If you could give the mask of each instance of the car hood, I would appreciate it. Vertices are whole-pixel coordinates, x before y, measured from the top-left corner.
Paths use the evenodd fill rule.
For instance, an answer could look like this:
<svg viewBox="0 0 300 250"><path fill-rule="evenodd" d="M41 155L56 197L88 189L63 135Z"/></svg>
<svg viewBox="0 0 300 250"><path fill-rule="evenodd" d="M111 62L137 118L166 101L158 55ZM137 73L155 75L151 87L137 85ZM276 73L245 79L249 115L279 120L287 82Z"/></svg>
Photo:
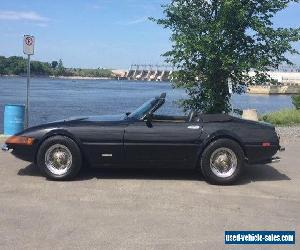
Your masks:
<svg viewBox="0 0 300 250"><path fill-rule="evenodd" d="M122 115L110 115L90 116L71 117L66 119L51 122L31 127L15 135L22 135L26 134L40 130L42 130L45 132L50 131L53 129L59 128L64 126L65 125L69 125L77 121L98 122L119 122L123 121L128 117L124 114L120 114Z"/></svg>

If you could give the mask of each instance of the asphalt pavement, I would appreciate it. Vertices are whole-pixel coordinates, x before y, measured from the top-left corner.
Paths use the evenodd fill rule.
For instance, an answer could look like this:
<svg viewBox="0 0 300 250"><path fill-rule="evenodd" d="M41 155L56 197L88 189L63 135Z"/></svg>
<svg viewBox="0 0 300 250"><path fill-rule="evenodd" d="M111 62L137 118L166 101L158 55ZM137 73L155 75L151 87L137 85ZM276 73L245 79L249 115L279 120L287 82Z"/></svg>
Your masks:
<svg viewBox="0 0 300 250"><path fill-rule="evenodd" d="M15 159L10 153L0 152L0 249L163 249L240 249L242 246L224 246L224 230L296 230L296 247L297 249L300 227L300 139L286 145L286 151L281 153L282 161L276 164L247 166L241 179L235 186L213 186L206 183L196 171L120 170L84 170L76 180L68 182L54 182L42 177L34 165ZM274 249L274 246L259 246L261 248ZM251 249L257 249L258 246L247 246ZM0 138L0 145L5 141Z"/></svg>

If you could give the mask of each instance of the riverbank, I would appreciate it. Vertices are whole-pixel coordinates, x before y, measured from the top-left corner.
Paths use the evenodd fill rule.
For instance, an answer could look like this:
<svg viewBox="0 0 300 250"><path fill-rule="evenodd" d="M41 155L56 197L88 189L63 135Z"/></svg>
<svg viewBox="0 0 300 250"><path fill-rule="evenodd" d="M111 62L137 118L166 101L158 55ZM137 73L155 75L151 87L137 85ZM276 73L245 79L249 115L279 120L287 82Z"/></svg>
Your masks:
<svg viewBox="0 0 300 250"><path fill-rule="evenodd" d="M285 94L287 95L296 94L300 94L300 85L296 84L295 85L291 85L275 86L249 86L247 90L247 93L249 94L253 94L272 95L281 95Z"/></svg>
<svg viewBox="0 0 300 250"><path fill-rule="evenodd" d="M268 114L261 115L259 119L262 121L270 123L274 125L275 126L292 126L300 124L300 110L298 110L293 108L291 109L283 109L278 111L272 112L266 113Z"/></svg>
<svg viewBox="0 0 300 250"><path fill-rule="evenodd" d="M41 78L58 79L75 80L113 80L116 78L114 77L99 77L85 76L87 77L79 76L54 76L48 75L50 76L36 75L31 75L31 78L36 79ZM28 76L24 75L0 75L0 78L25 78Z"/></svg>

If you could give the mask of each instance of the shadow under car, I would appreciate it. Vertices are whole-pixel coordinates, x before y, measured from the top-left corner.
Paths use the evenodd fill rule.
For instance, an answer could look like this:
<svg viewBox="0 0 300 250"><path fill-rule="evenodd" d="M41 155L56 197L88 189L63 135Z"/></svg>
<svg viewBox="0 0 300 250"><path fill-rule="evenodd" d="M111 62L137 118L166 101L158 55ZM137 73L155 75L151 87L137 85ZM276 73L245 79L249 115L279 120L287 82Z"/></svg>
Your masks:
<svg viewBox="0 0 300 250"><path fill-rule="evenodd" d="M134 168L130 169L109 169L105 168L101 169L95 169L86 167L81 170L79 175L72 181L82 181L89 180L94 178L101 179L136 179L159 180L183 180L192 181L203 180L199 170L188 170L166 169L138 169ZM245 165L244 171L241 179L237 181L235 185L243 185L251 182L262 181L276 181L291 180L287 175L282 173L278 170L270 165ZM31 164L23 168L18 171L18 175L23 176L34 176L41 177L41 174L37 166L33 164Z"/></svg>

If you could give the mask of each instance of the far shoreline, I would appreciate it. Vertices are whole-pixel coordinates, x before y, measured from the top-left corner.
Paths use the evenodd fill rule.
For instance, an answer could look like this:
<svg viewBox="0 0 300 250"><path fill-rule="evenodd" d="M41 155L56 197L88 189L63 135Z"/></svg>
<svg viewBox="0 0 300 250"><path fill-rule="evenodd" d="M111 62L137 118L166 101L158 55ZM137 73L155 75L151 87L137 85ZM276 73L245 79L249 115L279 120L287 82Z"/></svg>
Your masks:
<svg viewBox="0 0 300 250"><path fill-rule="evenodd" d="M95 77L89 76L85 77L81 76L58 76L40 75L31 75L31 78L42 78L59 79L76 80L114 80L118 79L114 77ZM0 75L0 78L12 78L14 77L25 78L28 76L24 75Z"/></svg>

